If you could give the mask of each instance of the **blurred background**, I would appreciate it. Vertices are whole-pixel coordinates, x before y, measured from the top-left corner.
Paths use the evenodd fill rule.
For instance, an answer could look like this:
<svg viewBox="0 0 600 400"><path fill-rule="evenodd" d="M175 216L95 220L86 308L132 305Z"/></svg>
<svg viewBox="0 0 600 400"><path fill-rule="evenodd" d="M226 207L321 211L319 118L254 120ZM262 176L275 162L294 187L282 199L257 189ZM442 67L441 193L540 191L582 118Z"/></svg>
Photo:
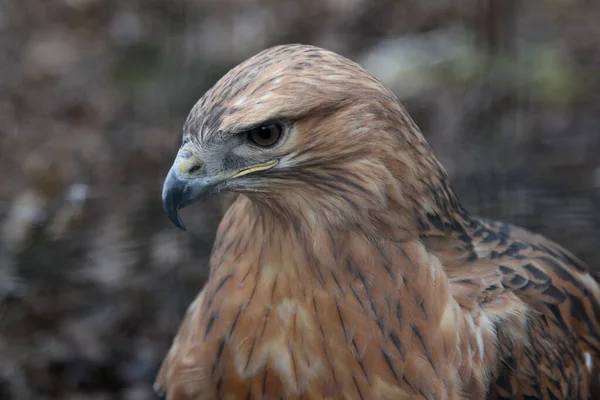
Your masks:
<svg viewBox="0 0 600 400"><path fill-rule="evenodd" d="M198 205L183 213L191 233L183 234L170 224L161 209L161 185L179 144L182 124L193 103L230 68L264 48L280 43L301 42L323 46L360 62L390 85L407 107L447 169L463 202L475 213L520 224L561 242L595 269L600 263L600 2L591 0L501 1L475 0L305 0L299 1L259 0L0 0L0 399L154 399L151 384L186 308L199 291L207 275L207 259L221 211L218 201Z"/></svg>

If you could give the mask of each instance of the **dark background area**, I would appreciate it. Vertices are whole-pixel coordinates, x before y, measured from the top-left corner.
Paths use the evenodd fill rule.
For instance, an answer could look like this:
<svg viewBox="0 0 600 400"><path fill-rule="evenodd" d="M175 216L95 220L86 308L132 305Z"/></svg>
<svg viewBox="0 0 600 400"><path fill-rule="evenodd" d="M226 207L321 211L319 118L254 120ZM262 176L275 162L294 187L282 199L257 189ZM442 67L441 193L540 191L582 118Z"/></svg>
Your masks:
<svg viewBox="0 0 600 400"><path fill-rule="evenodd" d="M230 0L185 1L181 0L0 0L0 399L153 399L151 383L185 310L207 277L207 259L222 207L218 201L193 206L183 214L191 233L178 232L161 212L161 185L179 144L182 124L193 103L227 70L258 51L275 44L299 42L322 46L354 59L383 79L400 97L446 167L464 204L475 213L524 225L562 243L597 270L600 262L600 1L552 0L543 1L340 0L266 1Z"/></svg>

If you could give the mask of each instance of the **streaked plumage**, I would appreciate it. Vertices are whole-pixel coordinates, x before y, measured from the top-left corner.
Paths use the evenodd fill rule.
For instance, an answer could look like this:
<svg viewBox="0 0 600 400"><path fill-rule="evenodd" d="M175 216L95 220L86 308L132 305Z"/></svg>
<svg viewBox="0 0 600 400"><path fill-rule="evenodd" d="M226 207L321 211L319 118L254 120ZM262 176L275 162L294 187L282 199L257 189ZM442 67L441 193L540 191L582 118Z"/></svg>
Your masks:
<svg viewBox="0 0 600 400"><path fill-rule="evenodd" d="M206 192L232 191L240 194L221 221L211 259L209 281L189 310L158 377L157 386L167 391L169 399L484 399L586 399L600 359L600 288L583 263L554 242L516 227L473 217L460 205L443 170L422 135L390 90L358 65L338 55L312 46L292 45L269 48L230 71L193 108L184 127L184 141L165 185L163 197L168 215L181 226L176 211ZM272 147L260 148L247 142L247 129L277 120L284 128L281 138Z"/></svg>

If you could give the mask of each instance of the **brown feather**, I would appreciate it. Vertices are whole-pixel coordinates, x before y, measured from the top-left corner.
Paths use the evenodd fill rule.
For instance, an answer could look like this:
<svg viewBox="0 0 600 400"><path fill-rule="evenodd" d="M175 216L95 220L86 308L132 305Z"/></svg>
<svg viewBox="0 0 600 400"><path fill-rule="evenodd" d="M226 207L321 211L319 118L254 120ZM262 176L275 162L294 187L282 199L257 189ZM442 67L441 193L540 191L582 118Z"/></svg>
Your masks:
<svg viewBox="0 0 600 400"><path fill-rule="evenodd" d="M292 45L268 49L230 71L195 105L183 129L197 150L206 154L244 128L273 119L285 120L290 128L284 141L272 151L280 160L277 167L248 178L232 190L240 193L222 220L212 254L210 279L196 301L191 305L157 379L157 387L167 390L168 399L486 399L586 399L600 359L600 288L581 261L555 243L519 228L472 217L459 203L442 168L420 132L389 89L362 68L339 55L310 46Z"/></svg>

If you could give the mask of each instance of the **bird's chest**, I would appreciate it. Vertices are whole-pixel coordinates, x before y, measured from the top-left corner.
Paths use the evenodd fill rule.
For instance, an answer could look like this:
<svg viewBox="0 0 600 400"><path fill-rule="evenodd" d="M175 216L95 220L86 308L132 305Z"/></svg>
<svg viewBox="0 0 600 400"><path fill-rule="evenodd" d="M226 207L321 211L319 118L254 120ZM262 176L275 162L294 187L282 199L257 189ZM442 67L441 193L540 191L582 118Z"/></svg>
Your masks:
<svg viewBox="0 0 600 400"><path fill-rule="evenodd" d="M355 322L340 319L346 307L342 301L336 305L335 296L315 287L313 282L281 273L262 272L260 277L234 275L230 277L220 290L228 294L221 296L217 292L204 320L206 363L210 365L210 379L218 398L227 398L229 393L235 397L254 398L310 398L339 397L341 382L350 378L348 364L354 353L365 349L348 347L343 334L356 336L357 331ZM369 337L369 326L364 326L362 336ZM352 332L345 331L344 322Z"/></svg>
<svg viewBox="0 0 600 400"><path fill-rule="evenodd" d="M315 281L305 275L294 275L273 271L253 271L251 267L248 271L225 274L211 282L202 292L200 300L192 305L177 342L188 344L188 353L195 366L190 374L202 398L327 398L338 399L423 398L405 377L409 374L422 373L432 377L423 391L436 392L436 381L441 379L422 355L423 343L418 354L409 349L417 339L412 326L407 329L392 321L391 316L398 312L397 303L390 303L387 296L368 297L367 289L358 282L346 288L336 283L334 277ZM185 360L184 351L180 350L180 360Z"/></svg>

